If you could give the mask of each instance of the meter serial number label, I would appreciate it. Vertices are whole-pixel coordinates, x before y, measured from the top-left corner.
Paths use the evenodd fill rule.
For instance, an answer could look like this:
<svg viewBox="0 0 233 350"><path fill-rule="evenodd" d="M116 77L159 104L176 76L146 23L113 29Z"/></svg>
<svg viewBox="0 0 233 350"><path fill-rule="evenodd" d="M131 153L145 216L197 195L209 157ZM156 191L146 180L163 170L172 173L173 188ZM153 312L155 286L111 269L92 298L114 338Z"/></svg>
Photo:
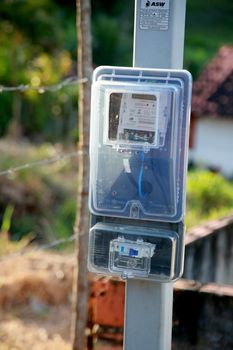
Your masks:
<svg viewBox="0 0 233 350"><path fill-rule="evenodd" d="M151 30L164 31L168 30L169 26L169 12L170 0L157 1L147 0L141 0L140 18L139 21L140 29L145 30Z"/></svg>

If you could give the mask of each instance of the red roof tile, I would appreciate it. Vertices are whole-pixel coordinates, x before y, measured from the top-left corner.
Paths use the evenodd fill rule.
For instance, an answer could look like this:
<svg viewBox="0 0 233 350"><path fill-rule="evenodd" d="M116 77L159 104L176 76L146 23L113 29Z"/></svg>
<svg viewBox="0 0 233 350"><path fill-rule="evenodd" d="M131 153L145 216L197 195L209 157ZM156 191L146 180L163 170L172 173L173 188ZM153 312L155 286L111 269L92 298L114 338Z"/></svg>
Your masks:
<svg viewBox="0 0 233 350"><path fill-rule="evenodd" d="M215 57L206 67L194 84L193 89L193 96L192 109L194 113L200 116L202 115L221 116L233 117L233 46L223 46Z"/></svg>

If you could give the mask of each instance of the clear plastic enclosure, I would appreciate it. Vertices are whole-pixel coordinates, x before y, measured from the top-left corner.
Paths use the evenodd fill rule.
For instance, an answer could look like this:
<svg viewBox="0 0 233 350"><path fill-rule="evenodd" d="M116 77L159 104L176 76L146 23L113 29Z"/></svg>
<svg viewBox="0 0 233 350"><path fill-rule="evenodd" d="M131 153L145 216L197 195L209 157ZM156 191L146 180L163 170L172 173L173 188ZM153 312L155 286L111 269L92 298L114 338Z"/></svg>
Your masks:
<svg viewBox="0 0 233 350"><path fill-rule="evenodd" d="M96 273L113 276L119 276L123 278L137 278L142 279L147 278L154 280L166 282L177 279L181 274L183 267L183 230L176 232L170 225L169 229L163 228L157 228L141 226L134 226L125 224L107 223L98 222L90 229L89 243L88 266L89 271Z"/></svg>
<svg viewBox="0 0 233 350"><path fill-rule="evenodd" d="M186 71L163 70L131 68L101 67L95 71L92 90L90 162L90 209L93 214L98 215L149 220L176 222L182 219L184 212L185 188L185 179L187 168L187 147L189 124L191 85L191 75Z"/></svg>

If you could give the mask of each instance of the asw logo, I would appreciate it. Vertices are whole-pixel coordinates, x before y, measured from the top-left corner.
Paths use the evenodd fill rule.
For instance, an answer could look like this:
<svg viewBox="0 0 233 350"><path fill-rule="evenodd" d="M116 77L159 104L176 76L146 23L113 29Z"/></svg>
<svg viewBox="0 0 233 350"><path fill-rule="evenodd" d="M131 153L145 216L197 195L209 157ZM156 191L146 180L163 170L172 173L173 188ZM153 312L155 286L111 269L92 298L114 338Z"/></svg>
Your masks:
<svg viewBox="0 0 233 350"><path fill-rule="evenodd" d="M165 3L166 2L158 2L150 1L148 0L146 3L146 7L164 7Z"/></svg>

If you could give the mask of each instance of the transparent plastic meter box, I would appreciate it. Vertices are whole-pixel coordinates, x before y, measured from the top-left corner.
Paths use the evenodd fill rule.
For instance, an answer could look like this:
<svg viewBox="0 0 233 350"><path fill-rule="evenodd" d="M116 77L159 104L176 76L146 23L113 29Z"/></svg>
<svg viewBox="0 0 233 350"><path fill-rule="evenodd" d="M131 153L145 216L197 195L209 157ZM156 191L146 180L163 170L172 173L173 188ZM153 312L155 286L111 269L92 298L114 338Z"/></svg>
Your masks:
<svg viewBox="0 0 233 350"><path fill-rule="evenodd" d="M114 67L100 67L95 70L92 88L90 161L90 210L92 214L99 216L125 218L166 222L177 222L182 220L184 214L187 162L187 153L191 92L191 74L184 70L166 70Z"/></svg>
<svg viewBox="0 0 233 350"><path fill-rule="evenodd" d="M184 254L183 245L183 228L181 223L178 230L174 227L157 227L157 228L135 225L99 222L91 228L90 233L88 263L88 267L91 272L114 276L119 276L125 279L130 278L148 279L162 282L166 282L177 279L181 275L183 267L183 258Z"/></svg>

